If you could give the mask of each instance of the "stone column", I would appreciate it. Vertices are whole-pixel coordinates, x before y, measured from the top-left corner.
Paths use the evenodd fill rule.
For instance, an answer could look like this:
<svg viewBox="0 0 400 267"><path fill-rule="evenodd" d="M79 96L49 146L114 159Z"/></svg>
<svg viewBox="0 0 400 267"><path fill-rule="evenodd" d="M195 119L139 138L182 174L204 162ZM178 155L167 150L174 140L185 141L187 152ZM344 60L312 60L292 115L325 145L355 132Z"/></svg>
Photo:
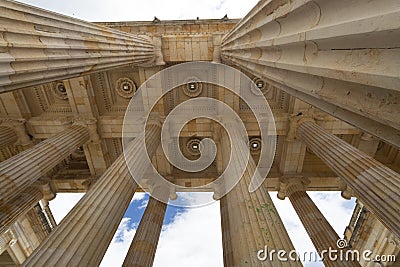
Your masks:
<svg viewBox="0 0 400 267"><path fill-rule="evenodd" d="M47 173L76 149L89 140L89 135L88 131L85 127L78 125L74 125L53 137L43 141L33 147L18 154L5 161L0 163L0 205L2 205L14 196L28 187L41 177L46 175Z"/></svg>
<svg viewBox="0 0 400 267"><path fill-rule="evenodd" d="M43 209L43 210L50 222L52 230L53 229L57 226L57 224L51 210L49 206L49 201L42 199Z"/></svg>
<svg viewBox="0 0 400 267"><path fill-rule="evenodd" d="M6 232L0 234L0 255L5 251L7 250L9 246L16 242L15 236L14 235L11 230L7 230Z"/></svg>
<svg viewBox="0 0 400 267"><path fill-rule="evenodd" d="M362 0L353 5L348 1L302 1L260 0L257 4L222 40L221 51L223 61L262 78L267 82L293 96L300 99L393 145L400 147L400 102L392 100L400 98L398 70L400 63L397 59L400 52L398 40L380 36L387 36L389 32L399 31L400 25L396 20L400 14L398 0L381 1L377 0L370 1Z"/></svg>
<svg viewBox="0 0 400 267"><path fill-rule="evenodd" d="M339 138L327 132L311 120L300 120L297 134L317 156L321 158L338 176L343 178L346 183L352 190L357 198L393 233L400 239L400 222L399 218L400 210L400 175L371 157L355 148Z"/></svg>
<svg viewBox="0 0 400 267"><path fill-rule="evenodd" d="M37 203L44 197L41 191L35 187L30 187L25 189L22 193L14 197L4 204L0 206L0 235L6 231L12 223L14 223L19 217L27 212Z"/></svg>
<svg viewBox="0 0 400 267"><path fill-rule="evenodd" d="M130 144L126 152L127 158L122 153L63 220L58 226L30 257L23 265L26 266L98 266L100 263L137 188L137 184L132 177L127 167L127 163L135 161L141 168L142 174L146 171L148 167L145 163L145 155L137 153L138 149L142 146L144 136L138 136ZM146 132L146 140L148 155L151 157L155 153L160 141L161 129L159 125L151 124Z"/></svg>
<svg viewBox="0 0 400 267"><path fill-rule="evenodd" d="M0 18L2 25L0 32L0 42L2 49L2 64L0 78L0 91L8 91L59 80L80 76L91 72L100 71L131 64L141 64L153 62L155 56L153 43L149 38L112 29L20 3L6 0L0 0Z"/></svg>
<svg viewBox="0 0 400 267"><path fill-rule="evenodd" d="M220 200L220 208L221 224L223 248L223 258L224 266L234 266L233 263L233 254L234 252L232 247L230 230L231 228L229 222L229 207L228 202L226 197L222 197Z"/></svg>
<svg viewBox="0 0 400 267"><path fill-rule="evenodd" d="M17 137L16 134L13 129L10 128L5 126L0 126L0 149L4 148L13 144L17 141Z"/></svg>
<svg viewBox="0 0 400 267"><path fill-rule="evenodd" d="M241 137L232 132L231 141L226 134L221 134L221 145L223 156L223 161L226 163L231 151L238 154L239 161L234 163L235 168L232 173L224 173L230 177L240 176L240 166L247 166L238 184L226 195L222 199L221 208L223 212L221 215L224 251L224 266L239 266L302 266L301 261L291 261L288 256L288 261L279 261L275 254L272 260L260 261L257 256L259 250L263 250L267 247L269 251L274 250L283 250L289 253L294 248L286 230L267 190L262 186L250 194L249 189L250 180L256 169L256 165L251 155L248 161L242 154L243 149L249 149L246 143L247 136Z"/></svg>
<svg viewBox="0 0 400 267"><path fill-rule="evenodd" d="M20 241L12 230L10 230L12 229L8 230L4 233L0 235L0 254L1 254L5 251L7 251L11 258L14 263L19 265L20 264L27 258L26 253L26 252L23 248L20 243Z"/></svg>
<svg viewBox="0 0 400 267"><path fill-rule="evenodd" d="M34 208L36 212L43 227L47 234L49 234L52 230L50 223L46 217L45 214L42 209L39 203L36 203L34 206Z"/></svg>
<svg viewBox="0 0 400 267"><path fill-rule="evenodd" d="M308 183L310 182L305 179L299 178L294 178L290 179L284 179L277 197L283 200L287 196L292 204L303 225L321 258L325 266L331 267L342 266L360 266L358 262L348 261L339 262L341 260L331 261L328 256L329 247L333 250L341 250L337 246L337 242L340 238L327 220L314 203L305 190ZM345 253L346 249L343 250Z"/></svg>
<svg viewBox="0 0 400 267"><path fill-rule="evenodd" d="M145 211L136 232L126 257L122 266L125 267L145 267L152 266L154 260L157 247L167 206L169 192L168 188L164 188L158 187L156 195L161 196L162 194L163 201L160 201L152 197L150 197Z"/></svg>

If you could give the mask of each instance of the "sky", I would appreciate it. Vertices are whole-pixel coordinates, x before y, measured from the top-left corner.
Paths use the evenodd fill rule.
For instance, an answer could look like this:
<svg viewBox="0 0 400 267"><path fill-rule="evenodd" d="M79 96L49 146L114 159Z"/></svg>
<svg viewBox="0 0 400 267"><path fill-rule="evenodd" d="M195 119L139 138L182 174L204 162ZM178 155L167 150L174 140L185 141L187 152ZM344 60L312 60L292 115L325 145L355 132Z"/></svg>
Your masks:
<svg viewBox="0 0 400 267"><path fill-rule="evenodd" d="M251 9L258 1L254 0L236 1L238 0L171 0L139 0L114 0L110 1L102 0L70 0L66 1L58 0L23 0L22 2L66 15L85 20L98 22L107 21L152 21L155 15L162 20L195 19L198 17L201 19L218 19L227 14L229 18L241 18L248 13Z"/></svg>
<svg viewBox="0 0 400 267"><path fill-rule="evenodd" d="M224 0L220 1L212 0L140 0L114 0L110 1L98 0L71 0L67 1L55 0L24 0L25 3L77 18L89 21L151 21L156 15L160 20L177 19L194 19L221 18L226 14L231 18L240 18L246 15L258 0L239 1L235 0ZM171 266L182 267L190 266L195 267L218 267L223 266L219 206L218 201L212 204L198 208L189 209L168 207L161 234L154 265L156 267L167 267ZM113 267L121 265L130 245L147 203L149 197L142 193L136 193L114 237L102 262L101 267ZM337 232L341 237L350 219L355 203L354 199L346 200L341 197L339 192L309 192L311 197ZM293 208L288 200L278 200L276 193L272 192L271 196L288 231L296 250L311 252L314 248ZM51 201L50 206L58 223L63 218L84 194L58 194L55 200ZM182 193L179 197L190 204L194 204L204 198L211 198L211 194L190 195ZM321 263L304 263L308 267L324 266Z"/></svg>
<svg viewBox="0 0 400 267"><path fill-rule="evenodd" d="M198 208L185 209L168 206L153 267L184 267L188 266L195 267L219 267L223 266L221 227L218 201L209 205ZM141 218L149 197L143 193L136 193L125 215L118 228L102 262L101 267L110 267L121 266ZM349 222L355 203L355 199L346 200L341 197L339 192L307 192L341 238ZM288 199L278 200L276 192L270 192L271 197L283 221L296 250L301 253L306 252L315 252L313 245ZM79 200L84 194L61 193L49 204L58 223ZM204 198L212 198L211 193L195 194L185 193L178 196L187 204L204 203ZM324 267L321 262L304 262L305 267Z"/></svg>

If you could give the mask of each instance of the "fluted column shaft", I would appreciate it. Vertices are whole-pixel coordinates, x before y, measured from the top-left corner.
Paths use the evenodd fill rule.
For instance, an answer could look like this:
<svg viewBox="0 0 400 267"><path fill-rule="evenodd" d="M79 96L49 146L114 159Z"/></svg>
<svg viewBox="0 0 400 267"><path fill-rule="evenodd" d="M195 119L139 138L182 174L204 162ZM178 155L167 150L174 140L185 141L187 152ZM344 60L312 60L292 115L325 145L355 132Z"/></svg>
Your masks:
<svg viewBox="0 0 400 267"><path fill-rule="evenodd" d="M233 264L233 251L231 239L230 235L230 229L231 229L229 221L229 206L227 202L227 198L223 196L220 200L220 210L221 222L222 238L223 252L223 256L224 266L232 266Z"/></svg>
<svg viewBox="0 0 400 267"><path fill-rule="evenodd" d="M43 206L44 206L43 209L46 215L50 222L52 230L53 229L57 226L57 224L51 210L49 206L49 202L46 200L42 200Z"/></svg>
<svg viewBox="0 0 400 267"><path fill-rule="evenodd" d="M34 206L35 210L44 229L48 234L52 231L52 227L51 229L50 223L46 217L45 214L42 209L39 203L36 203Z"/></svg>
<svg viewBox="0 0 400 267"><path fill-rule="evenodd" d="M15 143L17 140L17 136L14 130L9 127L4 126L0 126L0 149L4 148Z"/></svg>
<svg viewBox="0 0 400 267"><path fill-rule="evenodd" d="M78 125L74 125L53 137L43 141L33 147L18 154L5 161L0 163L0 205L2 205L14 196L28 187L41 177L46 175L48 172L69 155L77 148L89 140L89 135L88 131L85 127Z"/></svg>
<svg viewBox="0 0 400 267"><path fill-rule="evenodd" d="M347 143L341 139L327 132L315 123L311 121L301 122L297 130L297 134L317 156L323 160L337 175L343 178L346 183L365 206L374 213L381 222L393 233L400 239L400 222L398 217L400 213L400 175L376 160Z"/></svg>
<svg viewBox="0 0 400 267"><path fill-rule="evenodd" d="M229 229L222 229L222 234L224 249L224 265L229 267L240 266L302 266L301 262L297 261L279 261L275 256L272 261L267 260L262 262L257 257L258 251L264 249L266 245L269 250L284 250L288 253L294 249L293 245L277 211L265 187L261 187L250 194L249 189L250 180L256 169L256 164L250 155L248 162L246 157L239 157L240 162L234 163L236 173L226 173L230 176L241 175L240 166L247 166L245 171L240 181L228 194L223 197L222 206L227 212L221 215L222 227L229 227ZM227 153L233 148L233 153L238 153L243 156L242 149L249 149L246 144L244 139L232 133L233 140L229 140L227 136L222 135L221 141L224 154L225 157L231 154Z"/></svg>
<svg viewBox="0 0 400 267"><path fill-rule="evenodd" d="M291 202L303 225L315 247L318 253L322 258L324 265L328 267L345 266L360 266L358 262L346 261L342 262L338 260L334 261L329 260L328 254L329 248L334 250L338 249L337 242L340 239L338 235L312 200L303 188L296 188L296 185L289 185L291 188L287 190L287 194Z"/></svg>
<svg viewBox="0 0 400 267"><path fill-rule="evenodd" d="M24 266L98 266L100 263L137 188L137 184L132 177L126 164L135 161L143 173L148 169L145 159L146 156L139 153L144 137L136 137L130 144L128 148L125 152L126 159L122 153L70 212L50 235L30 257L24 264ZM161 128L157 125L151 125L146 132L146 141L148 154L150 158L155 153L160 141Z"/></svg>
<svg viewBox="0 0 400 267"><path fill-rule="evenodd" d="M9 227L13 223L18 219L18 217L26 213L37 203L44 197L41 191L35 187L29 187L20 194L10 200L1 206L0 207L0 235L4 233Z"/></svg>
<svg viewBox="0 0 400 267"><path fill-rule="evenodd" d="M146 209L143 215L123 264L122 267L148 267L153 265L154 260L157 247L162 227L167 205L165 202L168 200L168 189L163 189L164 203L150 196Z"/></svg>
<svg viewBox="0 0 400 267"><path fill-rule="evenodd" d="M7 91L64 79L80 76L91 72L100 71L131 64L151 63L155 58L154 46L151 40L145 37L123 32L98 25L12 1L0 0L0 49L2 53L0 69L0 91Z"/></svg>
<svg viewBox="0 0 400 267"><path fill-rule="evenodd" d="M267 82L285 92L394 145L400 148L400 119L398 112L400 105L398 101L392 101L400 97L400 79L398 73L400 63L397 59L400 51L397 38L389 38L390 33L399 31L400 25L396 20L400 14L400 2L396 0L360 0L354 5L347 1L332 1L326 0L312 1L294 0L290 1L274 0L260 0L254 8L222 39L221 54L223 61L239 67L254 75L261 77Z"/></svg>

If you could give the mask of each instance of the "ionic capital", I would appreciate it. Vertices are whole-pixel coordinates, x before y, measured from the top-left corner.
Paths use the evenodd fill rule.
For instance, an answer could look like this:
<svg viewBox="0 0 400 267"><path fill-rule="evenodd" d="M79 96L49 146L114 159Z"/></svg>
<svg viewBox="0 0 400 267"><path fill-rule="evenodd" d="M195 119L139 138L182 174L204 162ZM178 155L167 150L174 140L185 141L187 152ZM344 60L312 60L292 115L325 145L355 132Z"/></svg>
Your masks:
<svg viewBox="0 0 400 267"><path fill-rule="evenodd" d="M344 186L342 188L341 195L344 199L349 200L353 197L355 196L354 193L353 189L351 189L348 185L344 184Z"/></svg>
<svg viewBox="0 0 400 267"><path fill-rule="evenodd" d="M72 126L73 125L79 125L87 128L89 132L90 137L90 141L93 143L100 143L101 141L99 134L98 136L97 127L97 119L93 118L85 119L87 118L74 118Z"/></svg>
<svg viewBox="0 0 400 267"><path fill-rule="evenodd" d="M16 135L18 139L18 143L23 146L26 145L32 145L33 143L26 130L25 123L26 125L26 120L22 118L15 118L17 119L9 118L3 118L1 119L0 120L0 125L3 126L12 128L15 132Z"/></svg>
<svg viewBox="0 0 400 267"><path fill-rule="evenodd" d="M296 140L294 139L298 139L297 132L298 127L303 123L307 121L310 121L315 122L315 121L311 115L304 115L301 113L297 113L299 114L292 114L289 118L289 130L286 139L286 141L290 142Z"/></svg>
<svg viewBox="0 0 400 267"><path fill-rule="evenodd" d="M167 186L163 184L155 184L149 187L149 192L152 197L163 202L164 202L168 201L170 193L169 186Z"/></svg>
<svg viewBox="0 0 400 267"><path fill-rule="evenodd" d="M91 177L93 178L89 178L83 181L82 184L82 185L87 192L94 184L95 184L98 179L97 177Z"/></svg>
<svg viewBox="0 0 400 267"><path fill-rule="evenodd" d="M165 180L154 180L149 181L148 187L148 191L152 197L157 199L166 203L169 199L173 200L177 199L176 188L174 184L174 180L173 176L167 175L163 177Z"/></svg>
<svg viewBox="0 0 400 267"><path fill-rule="evenodd" d="M213 184L213 191L214 189L213 198L215 200L219 200L223 197L226 190L225 184L215 181ZM219 178L222 179L222 177Z"/></svg>
<svg viewBox="0 0 400 267"><path fill-rule="evenodd" d="M43 195L43 199L47 201L49 201L53 200L56 196L56 194L50 184L50 179L47 177L43 177L36 181L35 184L36 188L40 190L40 191Z"/></svg>
<svg viewBox="0 0 400 267"><path fill-rule="evenodd" d="M301 176L294 176L290 177L281 177L280 180L280 186L277 197L282 200L286 197L290 197L293 193L300 191L306 191L307 188L310 182L309 179L305 178Z"/></svg>

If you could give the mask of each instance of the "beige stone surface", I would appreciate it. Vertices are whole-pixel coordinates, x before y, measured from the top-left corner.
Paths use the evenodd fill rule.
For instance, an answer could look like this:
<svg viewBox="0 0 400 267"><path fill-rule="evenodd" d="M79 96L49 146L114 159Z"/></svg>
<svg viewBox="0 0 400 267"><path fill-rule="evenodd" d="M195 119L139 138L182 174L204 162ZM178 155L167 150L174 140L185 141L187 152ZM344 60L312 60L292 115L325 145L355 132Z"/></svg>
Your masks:
<svg viewBox="0 0 400 267"><path fill-rule="evenodd" d="M303 140L312 151L337 173L354 192L355 196L361 200L396 237L400 238L400 223L398 217L400 210L400 175L376 160L337 137L328 133L312 121L303 121L300 125L297 131L298 136Z"/></svg>
<svg viewBox="0 0 400 267"><path fill-rule="evenodd" d="M226 19L144 22L109 22L93 24L6 0L0 0L0 100L0 205L7 206L5 222L17 221L9 228L21 235L13 249L7 248L5 254L16 263L21 264L46 237L46 231L40 221L40 213L27 208L39 197L33 193L23 198L17 197L40 177L46 176L47 190L41 190L46 202L58 192L89 192L58 228L29 259L27 266L98 266L134 191L142 191L133 182L124 165L121 142L123 118L130 99L135 96L135 90L153 75L174 64L199 60L225 63L240 70L250 78L265 83L260 89L272 109L277 129L277 145L273 165L263 186L253 194L247 191L249 178L260 155L252 153L244 178L231 193L221 199L221 218L225 266L261 265L254 256L266 245L291 250L293 246L267 192L280 190L282 178L302 176L309 181L307 191L341 191L344 197L356 196L365 206L356 210L346 233L350 243L361 249L373 249L378 253L399 253L399 175L400 169L399 70L399 2L395 0L309 1L260 1L242 21ZM199 173L190 173L177 169L167 162L161 148L154 149L153 165L162 173L173 178L176 184L187 187L184 191L212 192L217 188L205 186L221 174L228 157L219 155L209 168ZM151 265L154 256L165 209L160 203L152 200L150 205L126 260ZM337 237L305 193L301 192L293 202L318 250ZM230 106L245 124L248 138L259 138L260 129L250 108L237 96L218 86L203 84L200 96L221 100ZM183 154L188 155L185 146L191 138L214 138L219 146L227 140L218 135L218 125L202 117L186 124L179 136ZM179 86L159 101L153 111L163 118L180 103L191 98ZM162 90L154 86L148 94L142 95L141 104L130 108L137 112L150 111L149 102ZM133 121L126 125L128 137L135 138L141 135L140 123ZM299 126L296 118L302 114L316 121L320 128ZM121 81L128 81L133 90L124 93ZM54 227L48 206L42 207ZM310 222L309 218L319 218L323 226ZM141 161L140 155L135 155L130 159ZM241 90L251 90L246 84ZM273 262L273 267L285 263ZM238 151L249 149L243 145ZM5 127L11 128L1 135ZM17 139L9 134L13 130Z"/></svg>
<svg viewBox="0 0 400 267"><path fill-rule="evenodd" d="M274 1L262 0L257 5L222 41L222 57L224 62L238 66L265 79L282 90L334 116L390 143L400 147L399 129L400 123L398 113L399 107L399 91L400 77L397 71L400 63L397 59L399 52L399 25L397 21L400 10L400 4L397 0L385 1L370 1L358 0L350 2L346 1Z"/></svg>
<svg viewBox="0 0 400 267"><path fill-rule="evenodd" d="M85 143L90 138L86 128L78 125L75 125L53 137L44 141L33 147L7 160L0 163L0 205L6 203L12 196L21 192L32 184L41 177L44 176L61 161L73 152L78 147Z"/></svg>
<svg viewBox="0 0 400 267"><path fill-rule="evenodd" d="M290 251L294 249L293 245L272 200L265 187L262 186L252 193L248 190L251 178L256 170L256 164L250 156L248 163L244 155L238 157L239 161L234 163L235 168L231 172L224 174L231 178L241 176L241 167L246 167L241 179L232 190L226 195L222 197L221 208L221 215L222 235L224 250L224 266L302 266L301 262L297 261L280 261L276 258L262 262L257 257L257 252L267 246L269 249ZM221 134L221 144L223 152L223 165L229 163L231 151L243 155L239 152L247 148L244 141L244 137L240 137L237 133L230 133L233 139L229 140L229 137L225 134Z"/></svg>
<svg viewBox="0 0 400 267"><path fill-rule="evenodd" d="M34 187L25 189L25 190L19 194L17 194L7 202L0 206L0 236L7 231L7 230L19 217L27 212L37 203L43 198L42 192L38 189Z"/></svg>
<svg viewBox="0 0 400 267"><path fill-rule="evenodd" d="M0 91L2 92L58 80L79 76L96 71L131 64L140 64L153 62L155 56L153 43L149 39L136 35L130 34L100 26L62 15L36 8L12 1L2 0L0 4L0 14L1 22L0 34L1 60Z"/></svg>
<svg viewBox="0 0 400 267"><path fill-rule="evenodd" d="M23 266L45 266L49 265L80 266L98 266L100 263L125 212L129 205L136 190L137 186L129 171L125 161L140 161L144 163L139 165L144 171L147 167L143 156L135 152L142 144L144 136L132 141L127 152L127 159L122 155L114 162L64 219L62 222L52 233L27 260ZM148 144L147 150L150 155L154 154L159 144L161 130L157 125L152 125L146 133Z"/></svg>

